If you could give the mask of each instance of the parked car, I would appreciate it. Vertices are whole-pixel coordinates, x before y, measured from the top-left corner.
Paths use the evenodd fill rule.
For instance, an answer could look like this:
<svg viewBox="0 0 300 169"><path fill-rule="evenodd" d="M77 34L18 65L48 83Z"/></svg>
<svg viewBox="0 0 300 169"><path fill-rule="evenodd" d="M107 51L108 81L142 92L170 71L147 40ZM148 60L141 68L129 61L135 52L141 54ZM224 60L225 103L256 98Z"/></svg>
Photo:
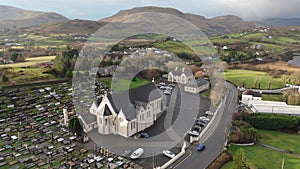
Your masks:
<svg viewBox="0 0 300 169"><path fill-rule="evenodd" d="M212 116L214 115L215 114L210 111L206 111L205 114L211 116Z"/></svg>
<svg viewBox="0 0 300 169"><path fill-rule="evenodd" d="M206 123L210 121L210 119L204 116L203 116L199 117L199 119L200 123L201 121L205 123Z"/></svg>
<svg viewBox="0 0 300 169"><path fill-rule="evenodd" d="M196 124L195 126L194 124L193 130L199 132L202 130L201 126Z"/></svg>
<svg viewBox="0 0 300 169"><path fill-rule="evenodd" d="M168 150L163 150L163 154L168 157L170 158L174 158L175 156L175 155L172 151Z"/></svg>
<svg viewBox="0 0 300 169"><path fill-rule="evenodd" d="M199 144L197 147L197 151L201 151L205 150L205 144Z"/></svg>
<svg viewBox="0 0 300 169"><path fill-rule="evenodd" d="M164 86L167 84L163 82L160 82L159 85Z"/></svg>
<svg viewBox="0 0 300 169"><path fill-rule="evenodd" d="M132 159L136 159L140 157L144 152L143 148L139 148L137 149L131 154L130 158Z"/></svg>
<svg viewBox="0 0 300 169"><path fill-rule="evenodd" d="M198 132L194 130L193 131L189 131L188 134L194 136L199 136L199 132Z"/></svg>
<svg viewBox="0 0 300 169"><path fill-rule="evenodd" d="M149 134L148 134L145 132L141 132L140 134L142 138L149 138Z"/></svg>
<svg viewBox="0 0 300 169"><path fill-rule="evenodd" d="M165 90L163 93L167 95L171 95L172 94L169 90Z"/></svg>
<svg viewBox="0 0 300 169"><path fill-rule="evenodd" d="M125 150L122 154L123 157L127 157L131 152L132 154L132 150L130 149L126 149L128 150Z"/></svg>
<svg viewBox="0 0 300 169"><path fill-rule="evenodd" d="M198 121L195 123L201 127L204 127L206 124L207 123L200 121Z"/></svg>

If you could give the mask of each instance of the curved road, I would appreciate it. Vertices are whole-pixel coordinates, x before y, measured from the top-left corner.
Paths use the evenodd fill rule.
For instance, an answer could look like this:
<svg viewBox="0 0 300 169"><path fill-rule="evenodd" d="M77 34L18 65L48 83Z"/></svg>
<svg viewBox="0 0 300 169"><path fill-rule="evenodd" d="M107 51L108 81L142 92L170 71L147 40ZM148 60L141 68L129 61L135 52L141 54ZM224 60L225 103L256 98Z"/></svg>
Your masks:
<svg viewBox="0 0 300 169"><path fill-rule="evenodd" d="M235 111L237 104L238 91L232 84L226 83L227 90L227 94L224 100L226 102L221 106L219 114L215 114L217 115L210 128L200 140L199 142L206 144L206 149L201 152L197 152L196 148L198 144L192 144L187 148L188 156L184 159L173 165L169 168L184 169L188 169L192 168L203 169L207 167L224 149L225 135L225 129L230 127L231 123L231 114Z"/></svg>

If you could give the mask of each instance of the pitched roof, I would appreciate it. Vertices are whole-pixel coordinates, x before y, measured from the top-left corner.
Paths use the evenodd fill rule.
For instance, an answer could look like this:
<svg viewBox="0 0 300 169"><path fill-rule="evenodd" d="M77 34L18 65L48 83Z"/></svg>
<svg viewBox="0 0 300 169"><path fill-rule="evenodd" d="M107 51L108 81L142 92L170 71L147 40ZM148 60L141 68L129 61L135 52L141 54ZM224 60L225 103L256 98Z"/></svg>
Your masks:
<svg viewBox="0 0 300 169"><path fill-rule="evenodd" d="M96 122L96 116L88 112L80 115L82 119L86 124L90 124L91 123Z"/></svg>
<svg viewBox="0 0 300 169"><path fill-rule="evenodd" d="M137 102L147 103L149 102L163 97L163 96L159 90L154 83L150 83L145 85L138 87L125 91L114 93L108 95L108 98L111 104L115 111L115 112L119 112L122 109L126 119L132 119L132 116L136 117L136 111L132 111L136 109L135 108L134 106L138 103Z"/></svg>
<svg viewBox="0 0 300 169"><path fill-rule="evenodd" d="M131 120L135 119L137 114L137 112L134 106L129 106L131 107L128 107L124 109L122 109L124 115L126 119L130 121Z"/></svg>
<svg viewBox="0 0 300 169"><path fill-rule="evenodd" d="M209 83L208 81L202 78L196 80L198 88L199 87L205 85Z"/></svg>
<svg viewBox="0 0 300 169"><path fill-rule="evenodd" d="M193 74L189 69L185 68L179 68L176 70L172 71L172 74L176 76L182 76L180 75L185 74L187 76L193 76Z"/></svg>
<svg viewBox="0 0 300 169"><path fill-rule="evenodd" d="M104 116L109 116L113 114L111 112L107 105L105 105L104 112Z"/></svg>

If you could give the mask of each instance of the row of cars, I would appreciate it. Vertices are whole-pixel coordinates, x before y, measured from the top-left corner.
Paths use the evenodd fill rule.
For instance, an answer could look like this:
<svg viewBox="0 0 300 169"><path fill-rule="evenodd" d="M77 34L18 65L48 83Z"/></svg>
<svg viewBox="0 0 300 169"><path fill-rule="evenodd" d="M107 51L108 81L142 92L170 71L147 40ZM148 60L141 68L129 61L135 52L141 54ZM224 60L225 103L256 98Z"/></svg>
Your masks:
<svg viewBox="0 0 300 169"><path fill-rule="evenodd" d="M171 95L172 93L172 91L175 86L174 84L167 84L163 82L161 82L157 85L156 86L161 90L163 90L163 93L167 95Z"/></svg>
<svg viewBox="0 0 300 169"><path fill-rule="evenodd" d="M213 113L210 111L206 111L205 114L207 116L200 116L200 117L196 119L196 121L194 125L190 131L187 133L191 136L197 137L200 135L200 131L201 132L203 127L205 127L205 126L210 120L211 119L207 117L212 116L213 116Z"/></svg>
<svg viewBox="0 0 300 169"><path fill-rule="evenodd" d="M130 153L130 158L134 160L139 158L144 153L144 149L143 148L139 148L135 150L131 153L131 150L125 150L122 155L123 156L128 156ZM174 158L175 156L175 155L172 151L168 150L163 150L162 153L166 156L170 158Z"/></svg>

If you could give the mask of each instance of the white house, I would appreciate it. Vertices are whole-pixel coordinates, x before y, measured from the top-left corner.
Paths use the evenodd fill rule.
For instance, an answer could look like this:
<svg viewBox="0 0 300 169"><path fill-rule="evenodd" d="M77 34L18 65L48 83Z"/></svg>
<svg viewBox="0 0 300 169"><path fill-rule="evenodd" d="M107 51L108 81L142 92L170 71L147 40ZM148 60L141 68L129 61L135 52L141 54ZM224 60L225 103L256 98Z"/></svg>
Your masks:
<svg viewBox="0 0 300 169"><path fill-rule="evenodd" d="M117 93L109 94L103 96L100 104L93 103L88 112L82 115L79 115L79 118L83 126L84 132L89 132L94 129L97 129L100 134L107 135L109 134L120 135L124 137L129 137L149 127L154 124L157 119L159 114L165 109L163 97L162 93L157 89L154 83L150 83L130 90Z"/></svg>
<svg viewBox="0 0 300 169"><path fill-rule="evenodd" d="M257 92L250 90L245 90L242 94L242 102L244 105L248 105L249 101L252 100L262 100L262 94L261 92Z"/></svg>
<svg viewBox="0 0 300 169"><path fill-rule="evenodd" d="M209 82L205 80L202 78L198 79L196 81L192 81L192 82L184 86L184 91L191 93L196 94L209 89Z"/></svg>
<svg viewBox="0 0 300 169"><path fill-rule="evenodd" d="M274 114L291 115L296 116L300 116L300 106L296 106L288 105L284 102L270 101L265 101L261 100L257 101L258 100L251 100L253 101L249 101L249 108L255 113Z"/></svg>
<svg viewBox="0 0 300 169"><path fill-rule="evenodd" d="M187 84L191 81L194 80L194 77L192 72L186 68L181 68L175 67L177 68L173 71L169 72L168 76L168 80L169 82L173 82L183 84Z"/></svg>

